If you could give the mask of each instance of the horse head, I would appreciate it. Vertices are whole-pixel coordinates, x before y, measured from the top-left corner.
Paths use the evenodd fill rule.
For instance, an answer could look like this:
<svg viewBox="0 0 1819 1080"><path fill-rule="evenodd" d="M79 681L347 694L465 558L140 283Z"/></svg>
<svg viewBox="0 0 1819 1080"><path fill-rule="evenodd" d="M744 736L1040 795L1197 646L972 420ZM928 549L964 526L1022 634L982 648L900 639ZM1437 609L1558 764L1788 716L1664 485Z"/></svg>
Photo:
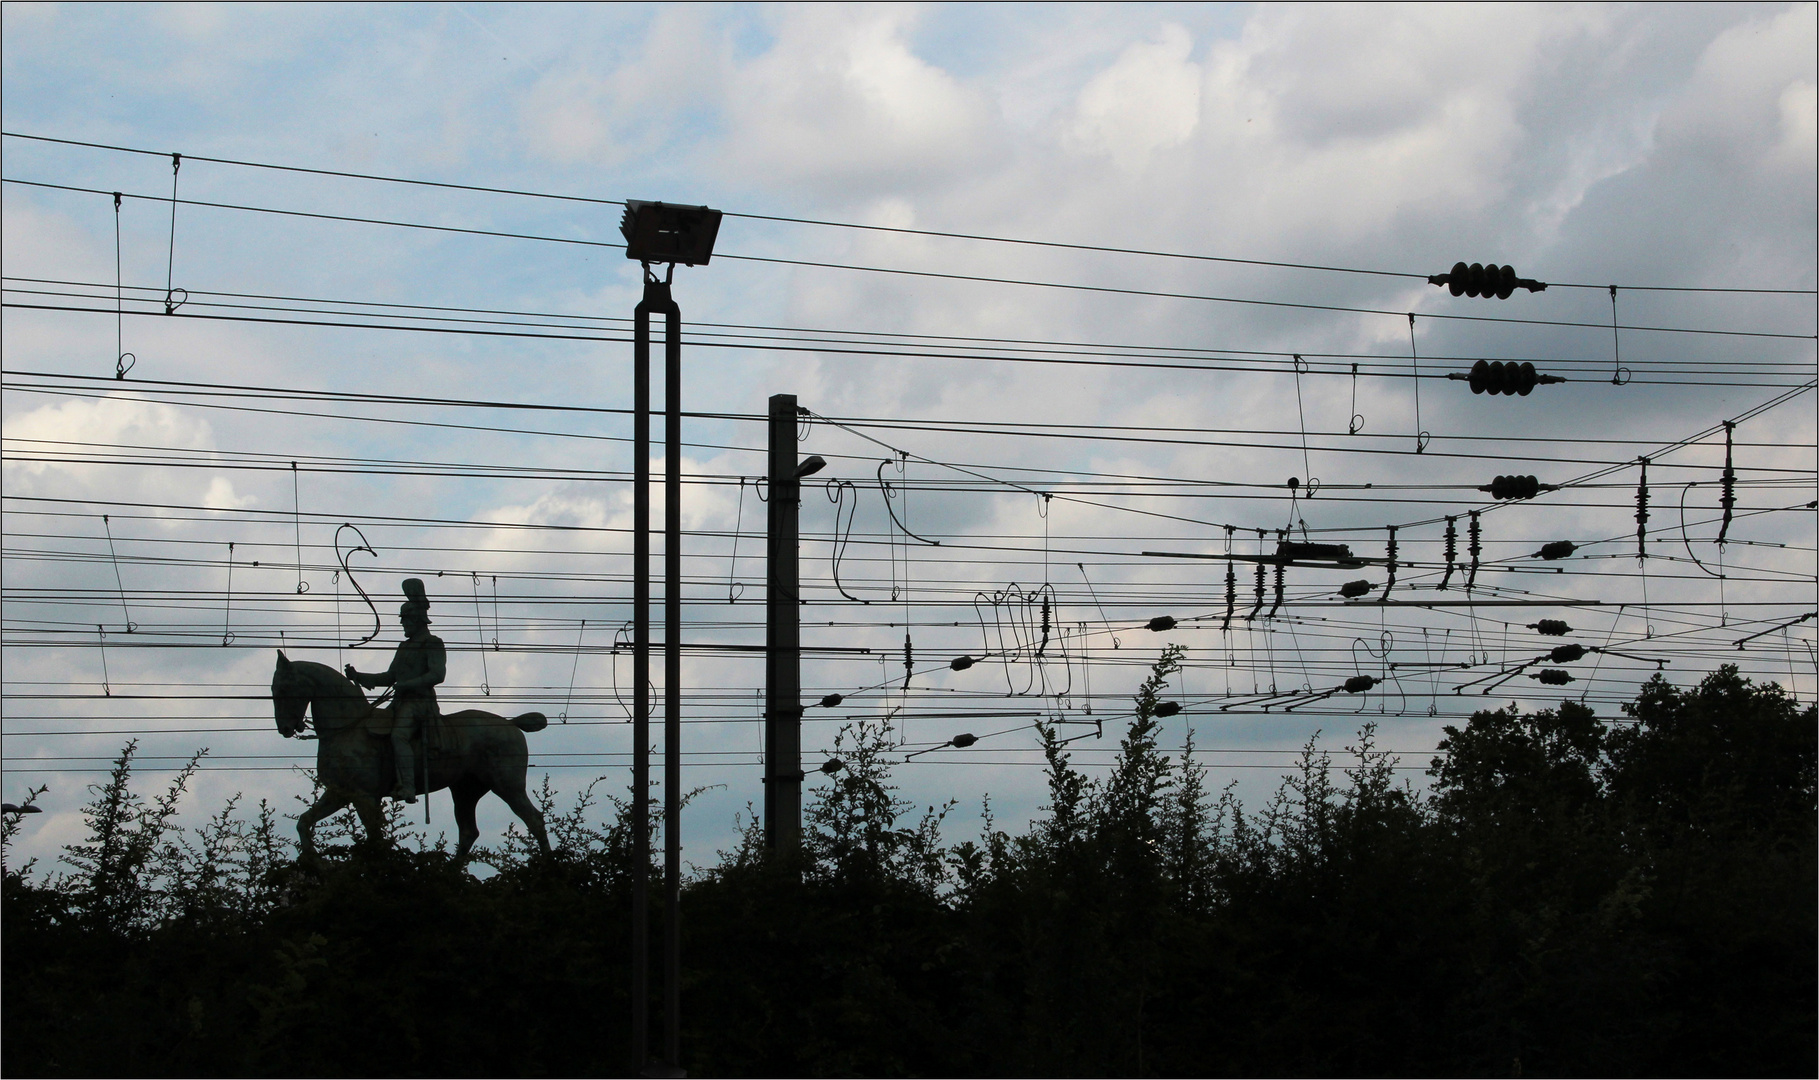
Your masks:
<svg viewBox="0 0 1819 1080"><path fill-rule="evenodd" d="M293 663L279 649L272 685L272 695L276 725L281 735L288 738L301 733L305 726L305 716L310 704L309 688Z"/></svg>

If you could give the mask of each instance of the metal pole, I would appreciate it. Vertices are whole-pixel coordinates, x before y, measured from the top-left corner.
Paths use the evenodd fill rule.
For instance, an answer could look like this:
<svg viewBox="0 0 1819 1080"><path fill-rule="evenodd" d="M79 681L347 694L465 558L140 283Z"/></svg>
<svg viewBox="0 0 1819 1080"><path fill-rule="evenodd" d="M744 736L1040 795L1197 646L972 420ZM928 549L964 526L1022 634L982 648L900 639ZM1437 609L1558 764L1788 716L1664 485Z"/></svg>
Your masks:
<svg viewBox="0 0 1819 1080"><path fill-rule="evenodd" d="M664 947L665 1061L672 1076L682 1075L679 1064L679 964L680 942L679 912L680 854L681 661L680 654L681 624L681 344L679 307L672 301L667 282L662 287L666 326L666 342L665 607L665 721L664 780L666 918Z"/></svg>
<svg viewBox="0 0 1819 1080"><path fill-rule="evenodd" d="M634 476L633 563L633 787L632 1004L633 1073L642 1074L648 1065L648 897L650 856L649 833L649 747L650 452L650 312L667 297L667 289L656 292L647 267L644 299L635 307L633 433Z"/></svg>
<svg viewBox="0 0 1819 1080"><path fill-rule="evenodd" d="M800 844L802 776L801 745L799 531L800 483L797 474L797 400L794 395L780 394L769 398L769 489L767 541L765 759L765 828L768 847L777 855L795 854Z"/></svg>

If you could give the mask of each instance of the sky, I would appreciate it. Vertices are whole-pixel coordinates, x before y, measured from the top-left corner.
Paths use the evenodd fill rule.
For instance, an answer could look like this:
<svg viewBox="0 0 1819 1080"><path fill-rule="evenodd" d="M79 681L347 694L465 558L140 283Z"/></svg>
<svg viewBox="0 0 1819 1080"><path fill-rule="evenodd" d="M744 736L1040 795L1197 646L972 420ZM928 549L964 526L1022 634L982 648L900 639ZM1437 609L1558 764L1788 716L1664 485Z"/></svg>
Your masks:
<svg viewBox="0 0 1819 1080"><path fill-rule="evenodd" d="M545 711L557 722L531 739L533 774L569 806L588 783L626 790L630 492L631 316L641 272L618 245L619 199L657 199L725 210L713 262L674 273L683 319L685 641L761 644L766 399L790 393L812 412L799 446L831 463L803 489L804 694L848 699L804 721L811 768L847 721L890 719L903 794L921 808L954 800L949 839L976 834L985 797L1006 828L1039 814L1044 792L1033 718L1059 720L1080 765L1103 772L1145 669L1168 642L1186 649L1162 743L1177 754L1190 729L1215 782L1262 800L1310 738L1341 754L1368 721L1417 785L1443 728L1480 707L1582 700L1609 717L1653 673L1685 686L1724 661L1809 699L1819 692L1813 620L1776 629L1815 607L1815 5L72 5L9 3L0 9L0 261L4 267L4 796L49 785L19 844L47 864L82 835L81 808L110 759L135 737L145 785L208 748L184 805L192 820L236 794L295 813L312 747L279 741L267 699L274 654L383 668L403 577L425 577L451 661L442 707ZM686 860L707 866L760 797L762 657L700 648L684 661ZM1253 608L1255 563L1239 562L1229 625L1223 554L1271 552L1288 529L1379 560L1357 571L1290 567L1281 608ZM1426 282L1458 261L1508 264L1551 287L1501 300L1455 296ZM1475 395L1457 379L1475 359L1524 361L1567 379L1524 396ZM1588 655L1565 688L1537 682L1540 618L1567 620ZM1471 510L1481 511L1484 567L1469 596L1443 568L1447 517L1463 563ZM1515 505L1476 490L1503 473L1570 486ZM1725 421L1737 419L1735 520L1719 524ZM1649 457L1645 561L1635 558L1640 457ZM1359 673L1381 680L1371 692L1315 697ZM1556 539L1580 548L1560 564L1532 557ZM1347 605L1336 590L1355 576L1374 591ZM483 844L507 820L484 801ZM994 654L964 673L946 659Z"/></svg>

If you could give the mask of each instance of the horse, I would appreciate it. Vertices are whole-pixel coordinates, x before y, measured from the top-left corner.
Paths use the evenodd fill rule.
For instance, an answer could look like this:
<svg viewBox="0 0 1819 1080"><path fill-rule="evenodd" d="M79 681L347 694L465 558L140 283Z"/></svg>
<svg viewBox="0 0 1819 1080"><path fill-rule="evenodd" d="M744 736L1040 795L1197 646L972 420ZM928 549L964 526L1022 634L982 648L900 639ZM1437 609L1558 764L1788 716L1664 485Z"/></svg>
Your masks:
<svg viewBox="0 0 1819 1080"><path fill-rule="evenodd" d="M297 821L303 860L315 862L314 825L352 803L373 842L384 836L380 800L392 789L395 775L390 735L371 730L374 722L389 730L390 709L376 708L353 683L329 666L310 661L292 661L279 649L272 687L276 727L287 738L303 733L306 713L312 711L318 742L317 777L325 792ZM526 793L528 748L524 733L542 730L548 722L543 713L529 712L510 719L479 710L466 710L441 716L436 733L421 733L428 744L426 793L448 788L452 794L459 835L456 860L465 860L479 834L475 819L475 805L490 789L519 816L546 855L550 850L543 817Z"/></svg>

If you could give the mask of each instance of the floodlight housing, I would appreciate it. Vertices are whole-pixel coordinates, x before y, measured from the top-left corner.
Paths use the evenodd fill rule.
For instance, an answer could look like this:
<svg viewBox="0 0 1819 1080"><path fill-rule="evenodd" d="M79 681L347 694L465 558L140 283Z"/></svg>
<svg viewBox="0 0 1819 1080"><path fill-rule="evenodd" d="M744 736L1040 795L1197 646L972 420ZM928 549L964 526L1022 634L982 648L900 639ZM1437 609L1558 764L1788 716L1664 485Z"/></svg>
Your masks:
<svg viewBox="0 0 1819 1080"><path fill-rule="evenodd" d="M703 206L691 206L628 199L620 228L627 242L626 254L629 259L646 263L677 263L692 266L709 264L723 212Z"/></svg>
<svg viewBox="0 0 1819 1080"><path fill-rule="evenodd" d="M812 455L798 463L795 476L800 479L817 473L826 467L827 463L825 459L819 455Z"/></svg>

